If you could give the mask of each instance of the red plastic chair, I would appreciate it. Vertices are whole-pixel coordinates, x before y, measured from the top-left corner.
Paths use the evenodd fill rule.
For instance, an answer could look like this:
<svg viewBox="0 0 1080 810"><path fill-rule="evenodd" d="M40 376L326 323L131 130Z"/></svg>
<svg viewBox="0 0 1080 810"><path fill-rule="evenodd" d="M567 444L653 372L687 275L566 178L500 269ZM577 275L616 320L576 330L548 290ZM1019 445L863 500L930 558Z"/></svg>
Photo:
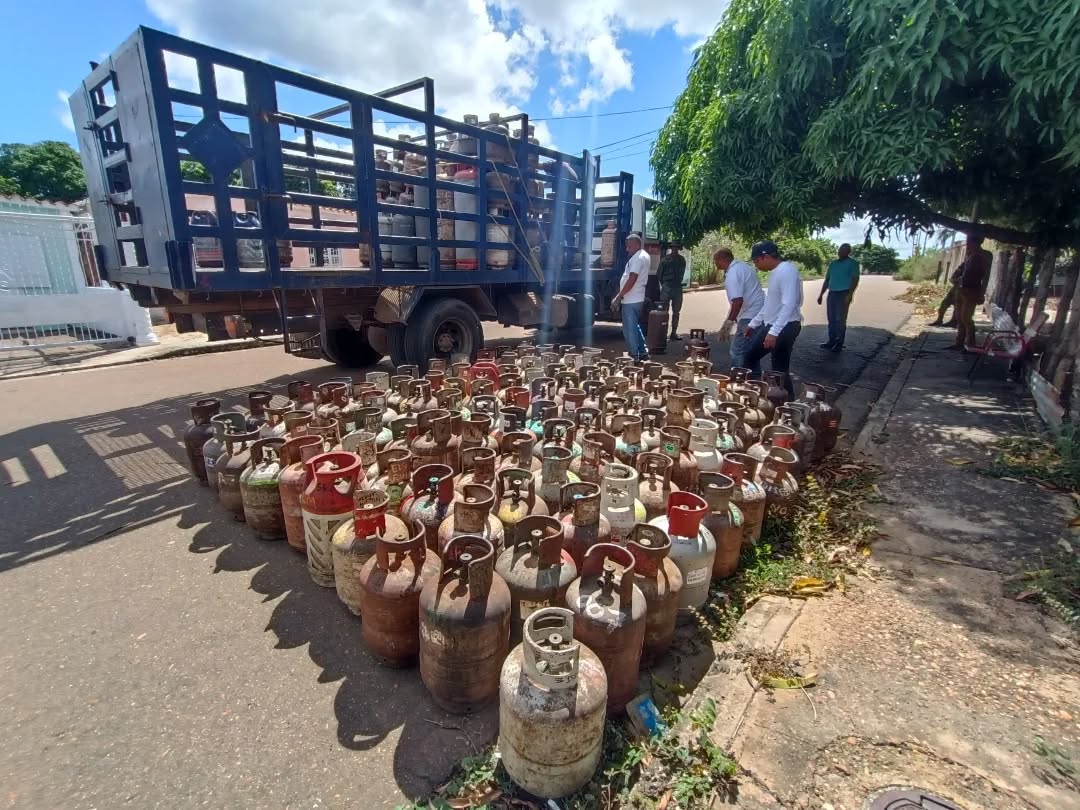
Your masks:
<svg viewBox="0 0 1080 810"><path fill-rule="evenodd" d="M975 372L983 359L1001 358L1014 361L1025 357L1029 350L1031 343L1048 319L1047 312L1039 312L1028 325L1023 333L1013 330L996 330L988 332L981 347L967 349L967 353L977 355L968 373L969 384L973 382Z"/></svg>

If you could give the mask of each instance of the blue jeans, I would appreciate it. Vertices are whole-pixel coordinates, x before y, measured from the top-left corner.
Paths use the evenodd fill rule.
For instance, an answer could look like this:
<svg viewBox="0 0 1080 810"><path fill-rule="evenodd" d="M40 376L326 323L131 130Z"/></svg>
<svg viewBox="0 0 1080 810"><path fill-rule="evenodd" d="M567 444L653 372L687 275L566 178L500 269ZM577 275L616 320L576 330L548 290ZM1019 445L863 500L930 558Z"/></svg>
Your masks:
<svg viewBox="0 0 1080 810"><path fill-rule="evenodd" d="M744 336L744 333L749 324L751 319L739 319L733 336L730 354L732 367L745 367L745 363L748 352L753 341L753 338ZM751 369L756 375L761 372L759 361L756 369Z"/></svg>
<svg viewBox="0 0 1080 810"><path fill-rule="evenodd" d="M850 295L850 291L829 291L826 302L828 326L828 340L833 346L843 347L846 335L846 323L848 314Z"/></svg>
<svg viewBox="0 0 1080 810"><path fill-rule="evenodd" d="M641 320L644 303L640 302L631 304L621 303L621 315L624 338L628 353L636 359L646 354L646 347L644 335L641 325Z"/></svg>

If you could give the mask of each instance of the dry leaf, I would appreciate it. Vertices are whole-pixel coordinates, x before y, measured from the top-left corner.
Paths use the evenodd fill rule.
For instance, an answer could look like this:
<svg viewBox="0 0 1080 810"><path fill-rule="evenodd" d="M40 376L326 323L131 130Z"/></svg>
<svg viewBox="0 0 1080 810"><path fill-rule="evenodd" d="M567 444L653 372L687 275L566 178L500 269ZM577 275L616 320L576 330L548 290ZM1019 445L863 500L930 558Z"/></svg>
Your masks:
<svg viewBox="0 0 1080 810"><path fill-rule="evenodd" d="M998 480L1005 481L1015 483L1024 483L1020 480L1012 477L1002 477Z"/></svg>
<svg viewBox="0 0 1080 810"><path fill-rule="evenodd" d="M1069 527L1076 527L1080 526L1080 515L1070 520L1068 524Z"/></svg>
<svg viewBox="0 0 1080 810"><path fill-rule="evenodd" d="M809 673L803 676L798 676L787 678L766 676L761 679L762 685L773 689L790 689L803 688L815 685L817 675L814 673Z"/></svg>
<svg viewBox="0 0 1080 810"><path fill-rule="evenodd" d="M973 460L961 458L951 458L946 460L947 463L953 466L964 466L974 464Z"/></svg>
<svg viewBox="0 0 1080 810"><path fill-rule="evenodd" d="M669 789L664 793L659 802L657 806L657 810L666 810L669 804L672 797L672 791Z"/></svg>
<svg viewBox="0 0 1080 810"><path fill-rule="evenodd" d="M1040 592L1033 590L1027 590L1020 593L1014 597L1015 601L1022 602L1038 594Z"/></svg>
<svg viewBox="0 0 1080 810"><path fill-rule="evenodd" d="M871 556L872 551L870 547L864 547L861 551L861 552L864 557L868 557Z"/></svg>
<svg viewBox="0 0 1080 810"><path fill-rule="evenodd" d="M796 590L807 587L822 587L828 585L825 581L817 577L805 576L799 576L792 579L791 590Z"/></svg>

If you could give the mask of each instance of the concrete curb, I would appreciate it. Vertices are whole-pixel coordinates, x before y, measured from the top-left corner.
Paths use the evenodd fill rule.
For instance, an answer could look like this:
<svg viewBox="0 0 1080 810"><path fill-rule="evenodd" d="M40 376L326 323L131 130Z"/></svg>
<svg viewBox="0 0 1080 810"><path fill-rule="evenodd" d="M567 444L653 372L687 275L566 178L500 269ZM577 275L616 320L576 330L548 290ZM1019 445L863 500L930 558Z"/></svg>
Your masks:
<svg viewBox="0 0 1080 810"><path fill-rule="evenodd" d="M119 356L114 360L106 362L82 364L73 363L28 370L5 375L0 369L0 381L22 379L59 374L90 371L167 359L205 354L229 352L283 345L281 340L267 340L242 338L233 340L212 342L195 346L178 346L172 349L166 349L159 353L138 357L127 357Z"/></svg>
<svg viewBox="0 0 1080 810"><path fill-rule="evenodd" d="M854 453L870 456L874 455L872 444L876 437L884 433L897 401L928 338L929 333L925 328L913 342L908 356L902 360L870 411L863 426L851 447Z"/></svg>

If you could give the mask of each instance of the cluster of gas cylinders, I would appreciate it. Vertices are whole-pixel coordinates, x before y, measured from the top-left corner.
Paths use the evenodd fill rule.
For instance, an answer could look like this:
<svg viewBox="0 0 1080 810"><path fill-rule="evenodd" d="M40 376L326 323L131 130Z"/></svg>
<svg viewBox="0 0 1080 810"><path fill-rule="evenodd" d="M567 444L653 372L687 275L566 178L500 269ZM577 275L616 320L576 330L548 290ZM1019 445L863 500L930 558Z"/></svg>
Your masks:
<svg viewBox="0 0 1080 810"><path fill-rule="evenodd" d="M566 795L586 784L599 762L605 716L621 712L637 693L639 670L666 655L678 622L708 601L710 584L735 574L741 550L758 540L767 511L782 508L798 493L797 473L836 445L840 414L821 385L806 384L799 401L789 403L781 379L751 380L744 368L713 374L708 345L690 342L687 359L670 367L623 357L608 361L594 348L522 345L499 353L484 350L475 362L432 361L425 376L414 366L367 374L363 383L345 377L317 386L293 380L284 395L250 392L249 413L223 412L216 398L197 401L184 439L194 478L216 489L222 506L264 540L284 540L304 556L314 582L332 589L357 617L367 650L385 666L404 667L416 664L434 703L449 712L468 713L498 699L500 707L500 749L507 772L521 787L542 798Z"/></svg>
<svg viewBox="0 0 1080 810"><path fill-rule="evenodd" d="M489 243L503 243L507 246L487 248L483 264L487 269L504 269L512 264L515 227L502 221L513 214L508 196L514 194L521 188L521 172L499 171L497 165L516 167L515 150L524 133L516 129L511 140L509 130L496 113L481 127L493 135L486 145L487 171L480 173L475 161L439 161L436 168L436 180L476 187L481 174L488 190L498 192L488 200L486 216L478 222L440 217L437 223L438 240L478 241L478 227L486 227L486 238ZM427 175L427 158L420 152L412 152L407 146L412 139L409 135L400 135L403 148L395 149L392 157L387 150L376 150L375 166L377 170L420 176ZM428 208L430 198L429 185L420 183L410 184L397 179L376 179L376 191L381 202ZM402 210L391 213L381 210L378 215L379 235L428 237L430 221L427 217L416 217ZM391 268L429 267L431 246L414 244L380 245L382 267ZM474 192L437 189L436 208L441 211L477 214L479 196ZM440 247L440 266L444 269L475 270L481 267L477 249L473 247ZM437 149L476 159L479 151L478 139L471 134L448 132L437 144ZM538 217L527 216L525 223L516 223L524 229L529 249L540 244L541 224ZM526 179L529 196L544 198L545 182ZM530 154L529 169L535 171L540 168L538 155ZM480 126L477 115L465 115L464 122L474 127ZM525 136L530 144L539 145L530 125Z"/></svg>

